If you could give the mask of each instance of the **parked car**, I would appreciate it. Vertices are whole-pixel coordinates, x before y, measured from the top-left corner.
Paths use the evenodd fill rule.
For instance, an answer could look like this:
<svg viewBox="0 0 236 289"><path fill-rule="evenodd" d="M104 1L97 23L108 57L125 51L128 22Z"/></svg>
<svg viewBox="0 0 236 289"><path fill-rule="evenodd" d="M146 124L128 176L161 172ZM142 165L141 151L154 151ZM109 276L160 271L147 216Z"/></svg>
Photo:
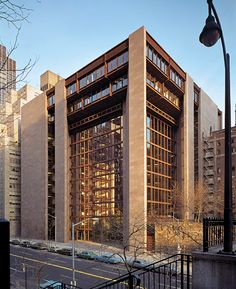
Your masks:
<svg viewBox="0 0 236 289"><path fill-rule="evenodd" d="M98 257L97 253L96 255L93 251L83 251L79 253L77 253L77 257L85 259L92 260L96 259Z"/></svg>
<svg viewBox="0 0 236 289"><path fill-rule="evenodd" d="M63 255L72 256L72 249L66 248L60 248L62 249L58 249L57 252L58 253ZM76 255L76 252L75 253Z"/></svg>
<svg viewBox="0 0 236 289"><path fill-rule="evenodd" d="M33 249L42 250L47 250L47 245L45 243L37 242L38 243L34 243L29 246Z"/></svg>
<svg viewBox="0 0 236 289"><path fill-rule="evenodd" d="M20 245L20 241L16 239L12 239L14 240L10 240L10 244L15 245Z"/></svg>
<svg viewBox="0 0 236 289"><path fill-rule="evenodd" d="M48 288L53 289L53 288L60 289L62 288L62 286L61 282L60 282L53 280L48 280L47 282L43 283L40 284L40 289Z"/></svg>
<svg viewBox="0 0 236 289"><path fill-rule="evenodd" d="M52 246L48 247L48 252L57 253L57 252L59 249L60 248L55 246Z"/></svg>
<svg viewBox="0 0 236 289"><path fill-rule="evenodd" d="M150 264L146 261L142 259L132 259L134 258L130 259L127 263L133 268L143 268L149 265Z"/></svg>
<svg viewBox="0 0 236 289"><path fill-rule="evenodd" d="M29 241L22 241L20 244L20 246L28 248L32 245L31 244Z"/></svg>
<svg viewBox="0 0 236 289"><path fill-rule="evenodd" d="M114 254L111 253L107 253L100 256L98 256L94 259L101 262L103 262L113 264L121 263L122 261L123 260L119 257L114 255Z"/></svg>

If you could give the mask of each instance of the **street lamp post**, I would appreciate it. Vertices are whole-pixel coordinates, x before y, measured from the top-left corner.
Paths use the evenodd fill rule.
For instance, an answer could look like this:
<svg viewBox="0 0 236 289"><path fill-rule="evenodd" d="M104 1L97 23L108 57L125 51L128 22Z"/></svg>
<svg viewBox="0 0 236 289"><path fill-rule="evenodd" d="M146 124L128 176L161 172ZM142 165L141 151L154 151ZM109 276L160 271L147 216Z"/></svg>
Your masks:
<svg viewBox="0 0 236 289"><path fill-rule="evenodd" d="M89 221L90 220L92 220L96 222L100 219L96 218L93 218L91 217L77 223L73 223L72 221L72 285L75 286L76 286L75 273L75 245L74 230L75 226L82 224Z"/></svg>
<svg viewBox="0 0 236 289"><path fill-rule="evenodd" d="M230 57L226 50L223 33L219 19L212 0L207 0L209 14L206 20L206 24L201 33L199 39L201 43L208 47L213 46L221 37L221 42L222 44L224 61L225 71L225 159L224 182L224 245L223 252L228 253L232 253L233 226L232 207L232 164L231 141L231 115L230 92ZM210 13L213 12L214 16Z"/></svg>

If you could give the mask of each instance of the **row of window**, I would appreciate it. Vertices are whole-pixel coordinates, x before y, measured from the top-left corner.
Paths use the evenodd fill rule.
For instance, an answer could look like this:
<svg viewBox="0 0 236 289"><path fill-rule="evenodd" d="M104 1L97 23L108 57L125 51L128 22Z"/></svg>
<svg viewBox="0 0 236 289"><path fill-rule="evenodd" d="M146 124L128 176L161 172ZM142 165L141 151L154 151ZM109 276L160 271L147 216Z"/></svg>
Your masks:
<svg viewBox="0 0 236 289"><path fill-rule="evenodd" d="M90 84L103 76L104 76L105 72L105 67L104 65L95 70L91 73L87 75L81 79L80 79L79 83L80 89Z"/></svg>
<svg viewBox="0 0 236 289"><path fill-rule="evenodd" d="M173 181L169 178L165 176L163 176L156 174L147 173L147 186L151 186L155 188L161 188L166 191L169 191L171 187L171 182Z"/></svg>
<svg viewBox="0 0 236 289"><path fill-rule="evenodd" d="M149 59L160 69L166 74L167 74L167 62L154 50L151 46L147 45L146 48L146 55L148 58Z"/></svg>
<svg viewBox="0 0 236 289"><path fill-rule="evenodd" d="M81 109L86 106L96 101L101 98L108 96L110 93L110 87L108 86L104 88L97 91L86 97L82 98L78 100L74 103L69 105L68 108L68 113ZM122 88L127 86L128 84L127 76L124 76L112 82L112 87L111 85L112 91L113 92L114 92Z"/></svg>
<svg viewBox="0 0 236 289"><path fill-rule="evenodd" d="M164 135L166 137L173 138L173 131L171 126L160 120L156 117L150 114L148 114L147 117L147 127L152 129L156 131L160 134Z"/></svg>
<svg viewBox="0 0 236 289"><path fill-rule="evenodd" d="M151 75L152 74L147 73L147 77L146 82L155 89L155 90L166 98L178 107L179 107L179 99L176 95L171 92L166 88L165 89L164 84L160 83L156 78ZM163 91L164 89L164 93Z"/></svg>
<svg viewBox="0 0 236 289"><path fill-rule="evenodd" d="M167 63L153 48L149 45L147 45L146 48L146 56L160 69L167 75L167 67L168 67ZM184 81L182 77L172 68L170 70L170 79L176 83L179 87L183 89L184 87Z"/></svg>
<svg viewBox="0 0 236 289"><path fill-rule="evenodd" d="M184 83L182 78L180 77L178 73L171 68L170 71L170 79L176 83L179 87L183 89L183 83Z"/></svg>
<svg viewBox="0 0 236 289"><path fill-rule="evenodd" d="M83 88L88 85L105 75L105 70L106 66L104 65L103 65L86 76L79 80L79 85L80 89ZM114 70L128 62L128 51L127 51L122 54L108 62L107 65L107 71L108 73ZM67 86L66 91L67 96L72 94L76 92L76 82L73 83Z"/></svg>
<svg viewBox="0 0 236 289"><path fill-rule="evenodd" d="M170 202L170 192L168 191L163 190L155 189L148 188L147 193L147 199L148 201L166 203Z"/></svg>
<svg viewBox="0 0 236 289"><path fill-rule="evenodd" d="M67 87L66 88L66 94L67 96L72 94L76 92L76 82L71 84Z"/></svg>
<svg viewBox="0 0 236 289"><path fill-rule="evenodd" d="M124 64L128 62L128 51L125 52L119 56L108 62L108 73L116 69Z"/></svg>
<svg viewBox="0 0 236 289"><path fill-rule="evenodd" d="M179 99L176 95L169 91L170 90L165 89L164 93L164 97L168 99L168 100L174 104L175 104L175 106L179 107Z"/></svg>
<svg viewBox="0 0 236 289"><path fill-rule="evenodd" d="M158 92L161 94L162 94L163 90L163 84L160 82L154 77L149 73L147 73L147 77L146 82L151 86Z"/></svg>

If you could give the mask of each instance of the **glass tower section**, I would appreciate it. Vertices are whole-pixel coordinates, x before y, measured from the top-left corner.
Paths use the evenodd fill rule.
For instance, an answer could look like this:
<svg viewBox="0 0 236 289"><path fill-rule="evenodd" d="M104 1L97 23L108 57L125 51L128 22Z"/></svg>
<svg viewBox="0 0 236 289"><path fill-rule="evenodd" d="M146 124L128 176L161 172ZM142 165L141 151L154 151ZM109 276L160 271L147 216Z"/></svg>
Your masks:
<svg viewBox="0 0 236 289"><path fill-rule="evenodd" d="M92 217L100 218L98 224L92 224L92 221L82 223L78 228L75 238L83 240L107 240L111 234L112 224L111 219L115 218L117 223L121 222L123 197L122 180L123 138L123 117L120 116L75 133L71 135L71 220L74 222L79 222Z"/></svg>
<svg viewBox="0 0 236 289"><path fill-rule="evenodd" d="M152 214L160 216L166 216L170 215L172 211L171 207L172 203L172 194L175 177L175 156L174 149L175 145L174 136L174 127L173 127L164 121L153 115L147 112L147 206L148 214Z"/></svg>

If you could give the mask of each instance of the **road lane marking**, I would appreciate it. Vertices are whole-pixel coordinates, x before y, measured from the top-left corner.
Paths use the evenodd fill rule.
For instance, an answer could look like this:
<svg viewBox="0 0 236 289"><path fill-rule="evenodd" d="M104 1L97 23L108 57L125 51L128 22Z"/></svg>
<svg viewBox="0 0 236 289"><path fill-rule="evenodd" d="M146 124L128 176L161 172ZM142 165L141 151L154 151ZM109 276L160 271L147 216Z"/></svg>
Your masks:
<svg viewBox="0 0 236 289"><path fill-rule="evenodd" d="M60 263L68 263L65 261L57 259L47 258L48 260L52 261L56 261Z"/></svg>
<svg viewBox="0 0 236 289"><path fill-rule="evenodd" d="M14 254L11 253L10 255L17 258L21 258L25 260L32 261L38 263L45 264L45 265L54 267L70 271L72 271L72 269L67 267L51 263L43 261L39 261L39 260L22 256ZM90 273L78 270L75 269L75 272L85 275L100 279L106 280L108 281L113 280L113 279Z"/></svg>
<svg viewBox="0 0 236 289"><path fill-rule="evenodd" d="M116 275L117 275L117 271L116 273L111 271L98 268L91 268L91 269L103 272L110 273Z"/></svg>

